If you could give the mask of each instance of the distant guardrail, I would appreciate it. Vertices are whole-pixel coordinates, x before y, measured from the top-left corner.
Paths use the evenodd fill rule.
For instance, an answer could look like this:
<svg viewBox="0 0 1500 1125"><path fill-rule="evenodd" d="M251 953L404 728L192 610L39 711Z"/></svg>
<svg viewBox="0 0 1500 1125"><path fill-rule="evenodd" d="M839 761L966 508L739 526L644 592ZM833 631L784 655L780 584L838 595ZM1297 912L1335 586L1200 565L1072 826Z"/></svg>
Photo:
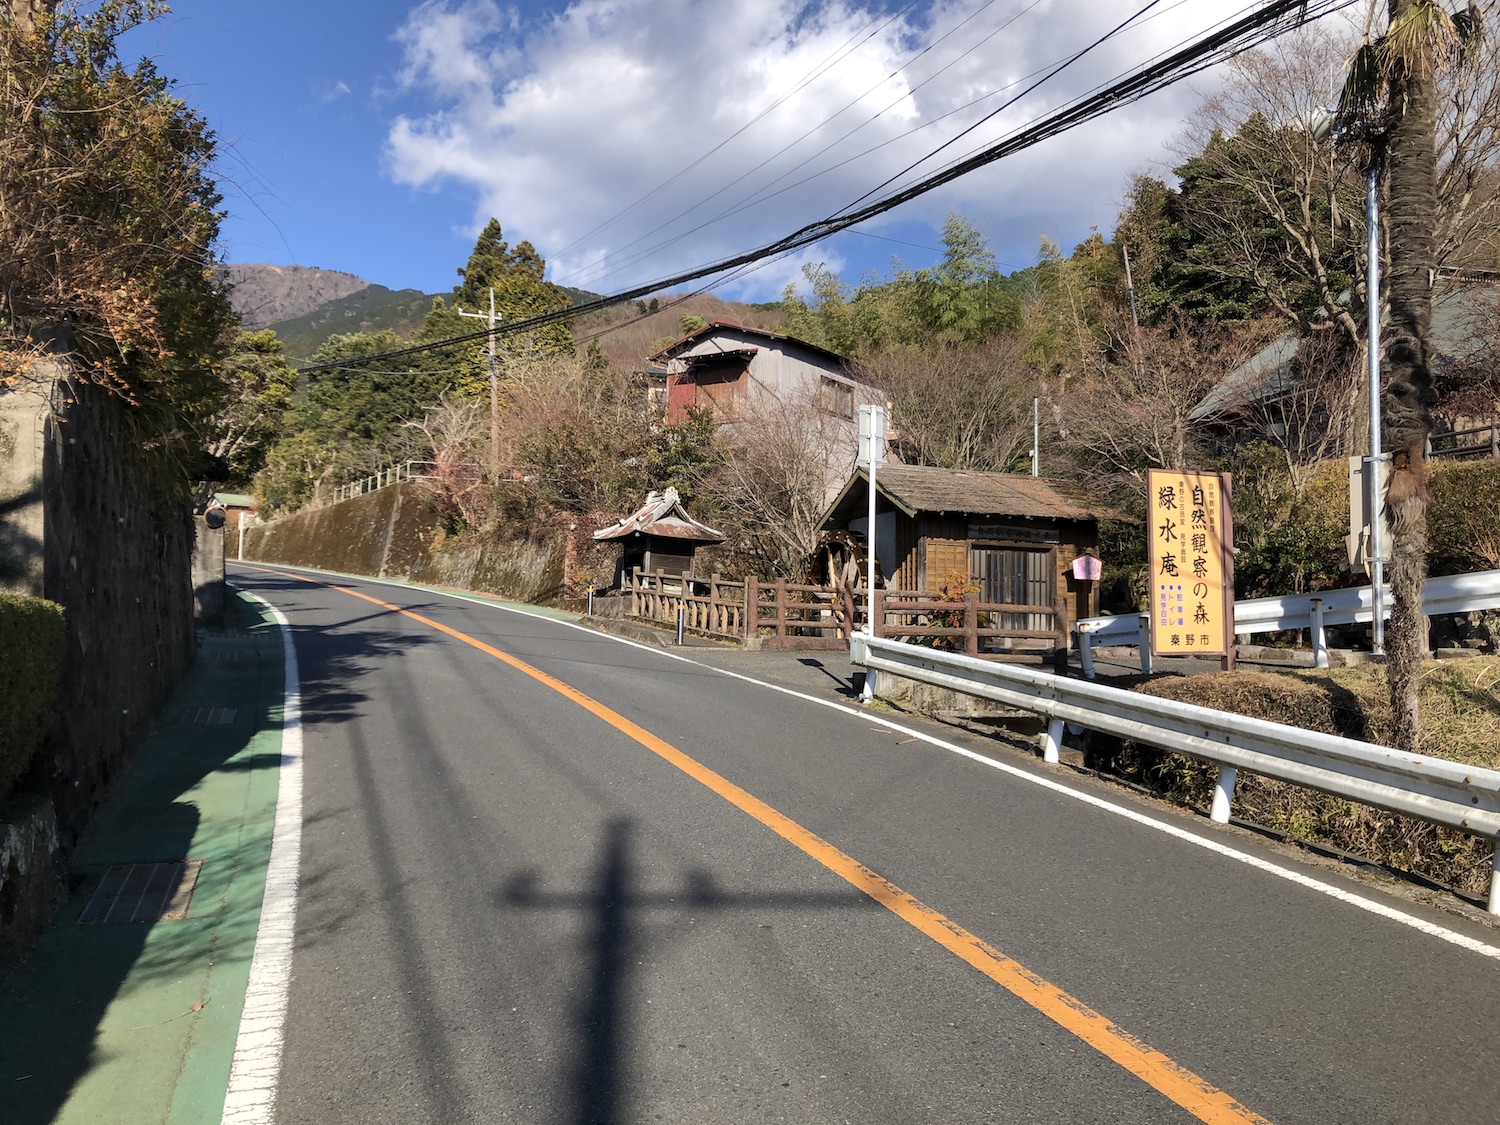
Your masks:
<svg viewBox="0 0 1500 1125"><path fill-rule="evenodd" d="M1242 769L1495 840L1500 834L1500 771L1472 766L1075 679L856 633L850 640L853 664L998 702L1042 716L1049 722L1043 742L1044 760L1057 763L1066 724L1123 737L1216 764L1219 768L1210 815L1215 822L1227 824L1238 770ZM1497 849L1488 903L1489 912L1500 914L1500 853Z"/></svg>
<svg viewBox="0 0 1500 1125"><path fill-rule="evenodd" d="M1284 630L1310 629L1316 667L1328 667L1326 632L1328 626L1371 622L1373 618L1373 587L1363 586L1307 594L1244 600L1235 604L1234 631L1237 637ZM1423 615L1432 616L1500 609L1500 570L1428 579L1423 588ZM1083 619L1075 623L1084 675L1095 678L1093 647L1100 644L1125 647L1140 646L1142 672L1150 673L1149 614L1132 614ZM1391 597L1388 586L1382 604L1387 617L1390 611Z"/></svg>
<svg viewBox="0 0 1500 1125"><path fill-rule="evenodd" d="M422 461L408 461L359 480L336 487L334 491L334 501L339 502L407 480L431 479L432 474L414 472L414 467L435 468L437 463Z"/></svg>

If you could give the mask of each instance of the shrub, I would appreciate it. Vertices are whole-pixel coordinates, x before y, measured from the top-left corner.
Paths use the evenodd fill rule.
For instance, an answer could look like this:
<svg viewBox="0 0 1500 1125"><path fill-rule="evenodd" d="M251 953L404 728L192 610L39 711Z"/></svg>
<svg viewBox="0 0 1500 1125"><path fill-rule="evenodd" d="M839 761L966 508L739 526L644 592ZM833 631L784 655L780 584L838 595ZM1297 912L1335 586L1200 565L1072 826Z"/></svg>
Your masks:
<svg viewBox="0 0 1500 1125"><path fill-rule="evenodd" d="M1237 781L1233 812L1240 818L1313 842L1322 843L1474 893L1485 894L1489 885L1491 848L1488 840L1242 771ZM1392 721L1383 667L1371 665L1320 672L1275 673L1241 672L1155 679L1135 689L1146 694L1386 745L1392 742ZM1422 746L1426 754L1474 765L1500 768L1500 658L1433 662L1425 667L1421 685ZM1170 799L1200 808L1208 807L1218 767L1152 747L1096 737L1089 764L1143 784Z"/></svg>
<svg viewBox="0 0 1500 1125"><path fill-rule="evenodd" d="M1500 568L1500 460L1486 459L1474 461L1438 461L1432 465L1428 514L1429 536L1428 550L1430 570L1435 574L1448 574Z"/></svg>
<svg viewBox="0 0 1500 1125"><path fill-rule="evenodd" d="M65 627L62 607L46 600L0 594L0 684L4 685L0 693L0 800L4 799L29 762L54 722L57 687L61 672Z"/></svg>

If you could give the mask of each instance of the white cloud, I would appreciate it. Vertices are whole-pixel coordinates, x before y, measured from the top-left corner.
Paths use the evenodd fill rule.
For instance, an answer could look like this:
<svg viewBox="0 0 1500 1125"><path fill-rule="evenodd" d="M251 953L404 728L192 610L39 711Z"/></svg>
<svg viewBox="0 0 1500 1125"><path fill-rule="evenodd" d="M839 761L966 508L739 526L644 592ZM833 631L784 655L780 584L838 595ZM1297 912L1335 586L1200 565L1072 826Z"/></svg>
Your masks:
<svg viewBox="0 0 1500 1125"><path fill-rule="evenodd" d="M1117 0L1041 0L1037 3L937 0L921 8L921 23L896 20L848 0L576 0L561 11L528 23L491 0L430 0L413 11L396 36L404 53L403 86L424 103L422 112L397 118L388 132L388 172L416 188L453 183L474 191L476 225L494 214L511 238L529 238L548 258L557 281L614 292L760 245L851 203L1023 89L1034 74L1092 41L1125 16ZM956 207L990 232L1001 259L1032 259L1039 235L1075 240L1092 224L1111 227L1128 173L1156 162L1197 95L1181 86L963 179L892 214L890 220L938 223ZM1243 0L1181 0L1090 54L1059 77L948 148L931 171L1244 9ZM762 298L798 275L802 261L832 258L826 244L750 276L737 292ZM743 127L743 132L669 184L662 184ZM652 190L655 194L620 219L615 216Z"/></svg>
<svg viewBox="0 0 1500 1125"><path fill-rule="evenodd" d="M321 102L328 103L335 101L351 93L351 87L344 81L324 78L316 84L314 92Z"/></svg>

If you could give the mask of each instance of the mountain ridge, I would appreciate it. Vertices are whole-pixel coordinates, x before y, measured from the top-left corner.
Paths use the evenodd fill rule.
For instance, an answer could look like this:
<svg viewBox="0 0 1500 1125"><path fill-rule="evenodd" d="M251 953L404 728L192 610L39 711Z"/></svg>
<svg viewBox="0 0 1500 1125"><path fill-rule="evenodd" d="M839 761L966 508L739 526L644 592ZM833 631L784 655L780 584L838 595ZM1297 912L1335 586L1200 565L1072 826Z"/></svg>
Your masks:
<svg viewBox="0 0 1500 1125"><path fill-rule="evenodd" d="M224 275L231 288L230 301L244 328L254 330L307 315L323 304L341 299L369 286L370 282L351 273L308 266L279 266L262 263L237 263L223 266Z"/></svg>

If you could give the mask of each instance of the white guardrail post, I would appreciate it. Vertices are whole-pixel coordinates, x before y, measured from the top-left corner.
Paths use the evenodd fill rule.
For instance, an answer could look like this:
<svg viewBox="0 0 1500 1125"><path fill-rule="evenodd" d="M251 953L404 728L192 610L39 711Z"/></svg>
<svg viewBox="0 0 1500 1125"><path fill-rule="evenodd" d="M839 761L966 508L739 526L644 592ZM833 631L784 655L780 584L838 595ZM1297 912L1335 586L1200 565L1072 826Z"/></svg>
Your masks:
<svg viewBox="0 0 1500 1125"><path fill-rule="evenodd" d="M1219 767L1210 816L1219 823L1228 822L1238 771L1245 770L1494 840L1500 836L1500 772L1309 730L1010 665L857 633L851 637L851 661L865 668L868 683L881 671L997 702L1042 716L1048 723L1042 746L1046 761L1056 761L1067 723L1194 757ZM1500 915L1500 862L1493 863L1488 910Z"/></svg>

